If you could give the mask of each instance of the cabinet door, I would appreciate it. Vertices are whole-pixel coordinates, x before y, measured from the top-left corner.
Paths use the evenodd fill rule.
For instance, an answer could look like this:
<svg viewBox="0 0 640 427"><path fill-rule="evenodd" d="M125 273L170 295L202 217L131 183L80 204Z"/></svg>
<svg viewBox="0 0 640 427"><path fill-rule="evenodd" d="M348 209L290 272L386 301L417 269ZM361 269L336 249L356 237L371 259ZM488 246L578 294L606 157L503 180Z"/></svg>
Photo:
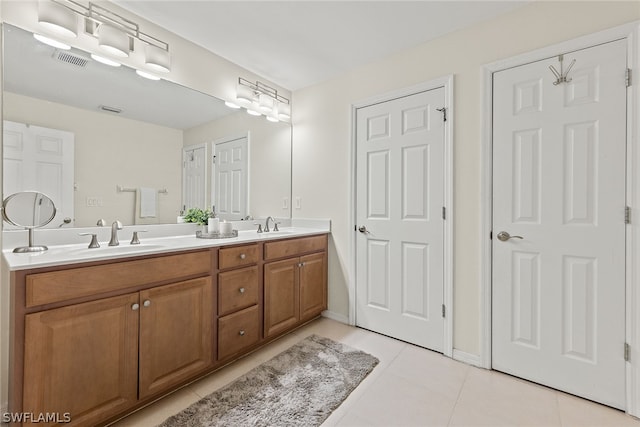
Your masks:
<svg viewBox="0 0 640 427"><path fill-rule="evenodd" d="M301 257L300 262L301 266L299 271L300 277L300 316L301 320L305 320L310 319L320 314L327 307L326 282L326 252Z"/></svg>
<svg viewBox="0 0 640 427"><path fill-rule="evenodd" d="M264 265L264 321L265 337L277 334L295 325L299 319L299 313L298 258L269 263Z"/></svg>
<svg viewBox="0 0 640 427"><path fill-rule="evenodd" d="M141 399L163 391L169 387L187 379L210 366L212 362L213 330L213 294L211 277L206 277L140 291L140 376L139 393Z"/></svg>
<svg viewBox="0 0 640 427"><path fill-rule="evenodd" d="M138 294L136 293L30 314L25 317L25 346L23 411L35 414L54 413L62 414L69 413L74 424L93 425L135 404L137 396L138 347L138 310L133 305L138 303Z"/></svg>

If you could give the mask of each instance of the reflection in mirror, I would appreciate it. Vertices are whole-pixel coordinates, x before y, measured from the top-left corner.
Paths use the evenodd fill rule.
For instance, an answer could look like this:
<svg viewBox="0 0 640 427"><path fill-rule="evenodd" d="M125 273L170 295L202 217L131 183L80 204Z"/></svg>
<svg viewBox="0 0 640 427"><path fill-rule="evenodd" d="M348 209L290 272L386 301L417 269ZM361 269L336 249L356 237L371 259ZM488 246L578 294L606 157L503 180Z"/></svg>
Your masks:
<svg viewBox="0 0 640 427"><path fill-rule="evenodd" d="M227 108L221 100L167 81L151 81L139 77L128 67L110 67L93 61L88 53L75 49L61 51L36 41L29 32L4 23L3 27L4 71L3 116L5 127L3 138L4 194L27 190L36 190L49 194L60 209L50 227L65 226L65 218L72 218L70 226L94 226L100 217L110 222L117 219L126 224L175 223L180 212L191 207L210 208L218 203L222 179L213 160L222 142L247 137L246 177L241 189L248 195L243 216L265 217L269 216L290 217L291 171L291 126L287 123L269 123L262 117L249 116L244 112ZM196 147L202 147L202 168L195 184L188 172L187 154ZM47 158L42 159L29 153L25 148L35 150ZM232 213L229 219L241 219Z"/></svg>
<svg viewBox="0 0 640 427"><path fill-rule="evenodd" d="M47 250L47 246L35 246L33 243L33 228L42 227L50 223L56 215L56 209L53 201L46 195L38 192L30 191L23 192L12 194L5 198L2 205L2 213L3 219L12 225L28 229L28 247L17 247L12 251L17 253L34 252L38 252Z"/></svg>

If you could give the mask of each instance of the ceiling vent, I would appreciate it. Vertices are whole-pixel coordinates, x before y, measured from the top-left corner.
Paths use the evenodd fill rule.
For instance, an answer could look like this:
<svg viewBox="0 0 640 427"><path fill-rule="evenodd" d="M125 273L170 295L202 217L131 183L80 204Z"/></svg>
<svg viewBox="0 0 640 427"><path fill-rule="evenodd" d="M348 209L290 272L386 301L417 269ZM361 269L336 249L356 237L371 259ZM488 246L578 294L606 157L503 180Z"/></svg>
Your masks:
<svg viewBox="0 0 640 427"><path fill-rule="evenodd" d="M54 51L54 58L59 60L82 68L86 67L89 62L89 60L83 57L59 50Z"/></svg>

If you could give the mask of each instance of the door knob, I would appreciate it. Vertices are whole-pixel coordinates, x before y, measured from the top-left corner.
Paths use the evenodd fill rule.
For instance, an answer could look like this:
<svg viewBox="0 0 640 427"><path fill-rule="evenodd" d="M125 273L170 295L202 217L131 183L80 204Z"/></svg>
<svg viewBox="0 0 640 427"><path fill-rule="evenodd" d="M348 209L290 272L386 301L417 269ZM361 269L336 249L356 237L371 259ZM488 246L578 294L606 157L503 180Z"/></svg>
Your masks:
<svg viewBox="0 0 640 427"><path fill-rule="evenodd" d="M508 232L504 231L502 231L497 234L498 241L499 240L505 242L513 238L522 239L524 238L521 236L515 236L517 235L511 236Z"/></svg>
<svg viewBox="0 0 640 427"><path fill-rule="evenodd" d="M367 226L361 226L357 229L362 233L364 234L368 234L369 232L366 227Z"/></svg>

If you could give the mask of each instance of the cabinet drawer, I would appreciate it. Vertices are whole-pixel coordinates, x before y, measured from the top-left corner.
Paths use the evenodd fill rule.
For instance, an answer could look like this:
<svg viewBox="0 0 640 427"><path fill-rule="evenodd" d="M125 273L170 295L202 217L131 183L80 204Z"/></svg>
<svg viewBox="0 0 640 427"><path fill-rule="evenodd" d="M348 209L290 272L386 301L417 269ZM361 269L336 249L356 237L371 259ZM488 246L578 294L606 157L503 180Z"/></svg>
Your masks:
<svg viewBox="0 0 640 427"><path fill-rule="evenodd" d="M260 255L259 252L259 248L257 244L253 244L251 245L246 245L227 248L223 248L219 250L219 269L221 270L243 266L257 263Z"/></svg>
<svg viewBox="0 0 640 427"><path fill-rule="evenodd" d="M299 254L325 250L327 245L327 235L319 235L321 236L316 236L270 242L265 243L264 248L265 255L264 253L265 260L268 260L295 256Z"/></svg>
<svg viewBox="0 0 640 427"><path fill-rule="evenodd" d="M44 273L31 274L26 277L26 306L29 307L68 300L75 298L90 296L136 286L181 279L198 275L210 274L212 265L211 258L211 251L205 251L165 256L134 261L119 262L112 264L75 268Z"/></svg>
<svg viewBox="0 0 640 427"><path fill-rule="evenodd" d="M259 274L257 266L236 270L220 273L218 277L219 307L219 315L224 316L228 314L259 303Z"/></svg>
<svg viewBox="0 0 640 427"><path fill-rule="evenodd" d="M258 342L260 338L260 313L259 306L256 305L240 311L226 316L219 319L218 357L219 361L237 352Z"/></svg>

